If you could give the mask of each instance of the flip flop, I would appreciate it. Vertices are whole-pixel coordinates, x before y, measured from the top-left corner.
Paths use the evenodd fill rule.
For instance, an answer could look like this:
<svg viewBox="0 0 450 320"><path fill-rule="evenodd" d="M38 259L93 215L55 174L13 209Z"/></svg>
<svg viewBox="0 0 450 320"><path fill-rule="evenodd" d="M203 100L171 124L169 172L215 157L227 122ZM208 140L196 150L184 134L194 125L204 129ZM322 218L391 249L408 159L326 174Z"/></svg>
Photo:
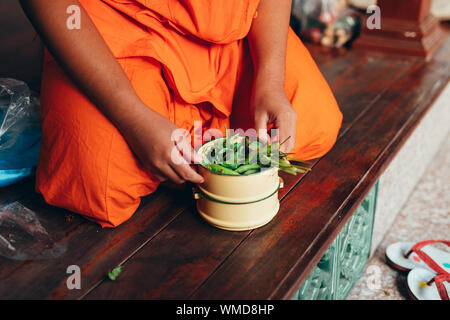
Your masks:
<svg viewBox="0 0 450 320"><path fill-rule="evenodd" d="M409 294L412 299L421 300L449 300L450 284L450 274L445 274L437 275L433 272L429 270L421 268L417 268L410 271L407 277L407 286Z"/></svg>
<svg viewBox="0 0 450 320"><path fill-rule="evenodd" d="M450 247L450 241L446 240L429 240L427 241L422 241L417 243L409 242L397 242L387 247L386 252L386 257L389 264L396 269L402 271L408 271L418 267L432 271L437 274L449 274L450 270L450 253L443 251L431 246L431 244L438 243L443 243Z"/></svg>

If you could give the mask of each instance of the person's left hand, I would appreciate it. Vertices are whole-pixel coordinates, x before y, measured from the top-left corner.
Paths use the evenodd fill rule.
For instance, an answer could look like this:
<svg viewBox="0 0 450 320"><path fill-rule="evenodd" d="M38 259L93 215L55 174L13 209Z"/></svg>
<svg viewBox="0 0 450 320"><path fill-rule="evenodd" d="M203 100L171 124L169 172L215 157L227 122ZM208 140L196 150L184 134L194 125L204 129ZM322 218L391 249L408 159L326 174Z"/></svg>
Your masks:
<svg viewBox="0 0 450 320"><path fill-rule="evenodd" d="M254 112L254 118L255 128L258 134L262 128L262 132L266 132L267 126L271 124L275 127L274 128L279 130L279 142L281 143L285 141L279 150L286 153L291 152L295 144L296 134L297 114L291 105L285 94L284 90L275 90L272 88L255 88L255 92L253 98L252 105ZM267 139L267 136L260 138Z"/></svg>

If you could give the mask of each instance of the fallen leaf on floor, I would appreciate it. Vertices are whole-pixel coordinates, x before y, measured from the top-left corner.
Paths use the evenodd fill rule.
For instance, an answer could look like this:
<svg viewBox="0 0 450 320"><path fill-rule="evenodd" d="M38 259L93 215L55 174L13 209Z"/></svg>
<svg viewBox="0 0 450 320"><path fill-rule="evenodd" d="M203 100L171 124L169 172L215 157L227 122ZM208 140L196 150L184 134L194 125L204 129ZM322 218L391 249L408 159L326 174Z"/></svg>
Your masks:
<svg viewBox="0 0 450 320"><path fill-rule="evenodd" d="M119 266L117 267L108 273L108 278L113 281L115 281L122 271L123 270L123 266Z"/></svg>

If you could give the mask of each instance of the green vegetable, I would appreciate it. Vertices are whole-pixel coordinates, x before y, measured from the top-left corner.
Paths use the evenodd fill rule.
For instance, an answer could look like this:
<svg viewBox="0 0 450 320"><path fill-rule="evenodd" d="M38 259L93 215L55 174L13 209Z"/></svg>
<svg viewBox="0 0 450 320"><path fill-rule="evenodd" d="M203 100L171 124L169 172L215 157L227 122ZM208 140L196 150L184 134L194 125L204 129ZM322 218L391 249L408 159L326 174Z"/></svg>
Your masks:
<svg viewBox="0 0 450 320"><path fill-rule="evenodd" d="M260 170L259 170L253 169L255 170L249 170L243 173L243 175L249 175L260 172Z"/></svg>
<svg viewBox="0 0 450 320"><path fill-rule="evenodd" d="M298 171L294 168L285 167L281 167L280 170L293 175L297 175Z"/></svg>
<svg viewBox="0 0 450 320"><path fill-rule="evenodd" d="M243 165L236 169L235 172L240 173L238 174L244 173L250 170L255 170L260 169L260 165L255 163L256 164L251 164Z"/></svg>
<svg viewBox="0 0 450 320"><path fill-rule="evenodd" d="M312 165L312 163L310 162L304 161L289 157L289 154L286 154L286 159L287 159L294 162L302 163L308 165Z"/></svg>
<svg viewBox="0 0 450 320"><path fill-rule="evenodd" d="M123 266L119 266L117 267L108 273L108 278L113 281L115 281L120 274L123 270Z"/></svg>
<svg viewBox="0 0 450 320"><path fill-rule="evenodd" d="M282 171L295 175L299 173L306 173L312 169L303 166L293 165L290 161L298 162L308 165L312 164L289 157L293 153L284 153L279 151L281 145L286 142L289 138L285 140L280 144L267 144L256 139L237 135L233 136L228 136L219 142L213 142L204 149L204 161L202 164L205 168L215 173L234 176L255 174L266 168L276 166Z"/></svg>
<svg viewBox="0 0 450 320"><path fill-rule="evenodd" d="M222 174L227 175L240 175L240 174L231 169L225 167L218 164L209 164L211 165L207 165L207 169L208 169L213 172Z"/></svg>
<svg viewBox="0 0 450 320"><path fill-rule="evenodd" d="M291 164L287 159L283 158L279 160L279 166L282 167L291 167Z"/></svg>
<svg viewBox="0 0 450 320"><path fill-rule="evenodd" d="M308 172L311 171L311 168L304 167L295 165L290 165L295 168L296 168L296 169L304 172Z"/></svg>

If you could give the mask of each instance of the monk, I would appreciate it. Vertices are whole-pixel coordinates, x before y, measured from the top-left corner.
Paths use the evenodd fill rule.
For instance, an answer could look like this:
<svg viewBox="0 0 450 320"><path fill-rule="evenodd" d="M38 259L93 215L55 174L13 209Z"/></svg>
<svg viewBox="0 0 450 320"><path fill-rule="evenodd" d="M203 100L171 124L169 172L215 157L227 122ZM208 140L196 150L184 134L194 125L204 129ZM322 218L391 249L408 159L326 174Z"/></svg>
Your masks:
<svg viewBox="0 0 450 320"><path fill-rule="evenodd" d="M342 120L342 115L330 89L304 45L289 27L291 0L21 0L21 4L46 45L41 92L42 122L42 147L37 173L36 189L49 203L81 214L105 227L116 227L129 219L139 206L141 198L155 191L162 181L202 183L203 179L190 164L197 160L196 152L172 152L188 144L190 149L194 140L202 139L207 130L214 129L224 133L225 128L259 129L276 128L282 141L290 137L282 147L282 151L295 153L295 157L306 160L324 156L335 143ZM174 141L171 134L178 129L184 129L191 134Z"/></svg>

